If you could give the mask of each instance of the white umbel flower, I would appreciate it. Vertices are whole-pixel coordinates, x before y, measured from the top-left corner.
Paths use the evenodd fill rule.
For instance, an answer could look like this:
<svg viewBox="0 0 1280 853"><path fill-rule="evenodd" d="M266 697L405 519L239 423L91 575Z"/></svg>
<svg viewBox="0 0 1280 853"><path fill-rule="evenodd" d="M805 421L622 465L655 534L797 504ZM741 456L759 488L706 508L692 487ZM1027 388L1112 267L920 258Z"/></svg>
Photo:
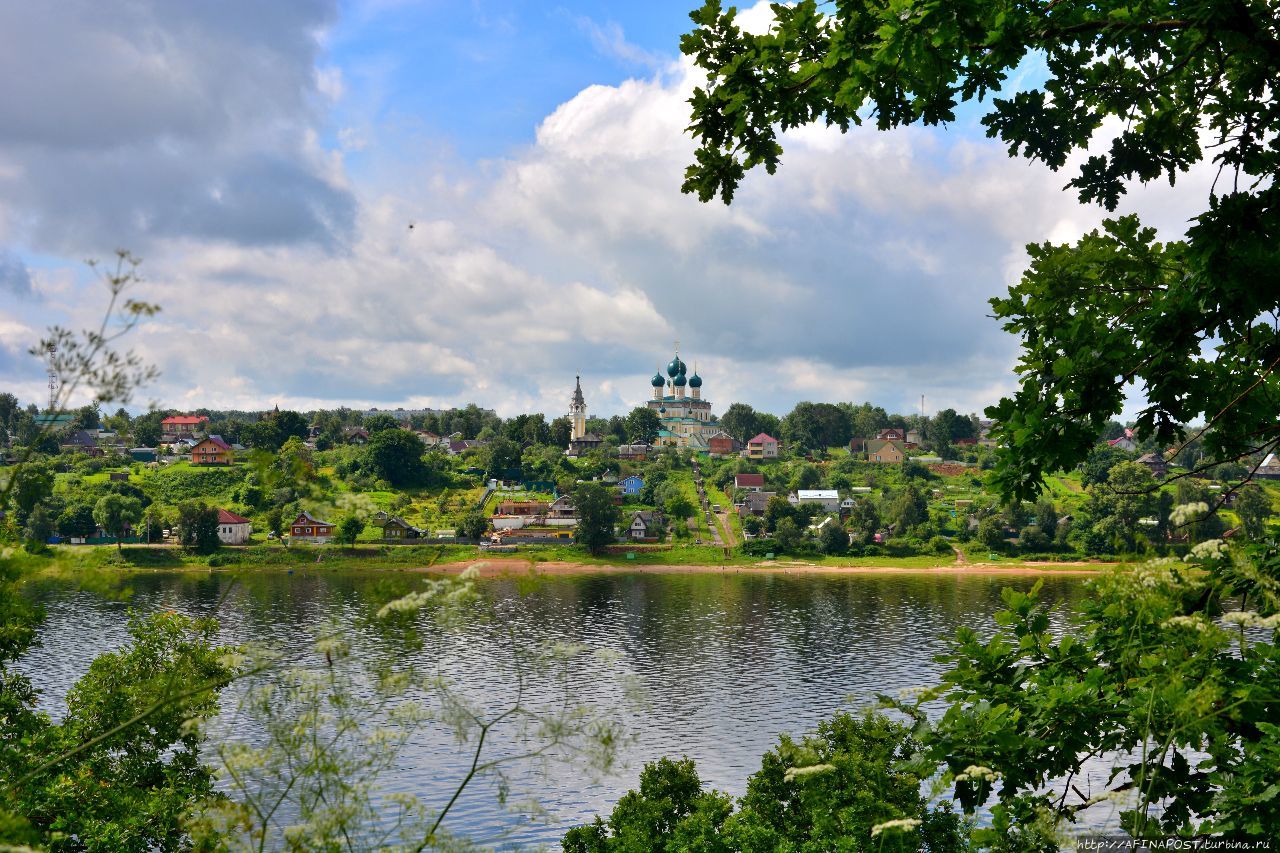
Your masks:
<svg viewBox="0 0 1280 853"><path fill-rule="evenodd" d="M910 832L918 828L921 824L921 820L912 818L903 818L889 821L875 825L871 829L871 837L877 837L882 833L888 831L903 832Z"/></svg>

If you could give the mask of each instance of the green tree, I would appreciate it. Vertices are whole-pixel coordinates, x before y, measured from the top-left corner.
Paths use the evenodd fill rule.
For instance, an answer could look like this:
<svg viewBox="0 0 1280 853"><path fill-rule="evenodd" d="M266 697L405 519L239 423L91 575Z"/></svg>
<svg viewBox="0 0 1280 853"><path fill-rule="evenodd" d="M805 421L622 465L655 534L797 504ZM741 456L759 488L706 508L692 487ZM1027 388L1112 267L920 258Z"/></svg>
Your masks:
<svg viewBox="0 0 1280 853"><path fill-rule="evenodd" d="M10 500L17 511L19 521L25 523L26 516L33 511L36 505L50 497L53 493L55 477L53 468L45 458L33 456L12 471L6 490Z"/></svg>
<svg viewBox="0 0 1280 853"><path fill-rule="evenodd" d="M922 775L906 765L919 746L906 727L876 713L862 717L841 713L819 723L816 733L797 740L784 735L776 748L763 755L760 769L748 779L746 794L735 804L725 793L704 790L693 761L661 759L644 767L639 788L619 798L609 818L569 830L562 843L566 853L730 853L734 851L875 851L955 853L969 849L963 824L949 808L930 809L921 793Z"/></svg>
<svg viewBox="0 0 1280 853"><path fill-rule="evenodd" d="M498 437L489 442L484 449L483 457L485 460L486 476L490 478L504 478L512 476L519 477L521 473L521 448L518 443L508 438Z"/></svg>
<svg viewBox="0 0 1280 853"><path fill-rule="evenodd" d="M778 519L774 528L773 534L779 550L786 553L792 553L798 550L803 540L801 527L793 517L788 516Z"/></svg>
<svg viewBox="0 0 1280 853"><path fill-rule="evenodd" d="M1068 832L1088 803L1102 797L1124 798L1119 823L1131 838L1210 837L1238 841L1275 838L1280 830L1280 804L1267 794L1279 762L1273 711L1278 682L1270 667L1275 655L1275 615L1280 609L1273 582L1280 572L1275 551L1256 547L1228 556L1217 545L1181 564L1166 560L1096 577L1071 616L1082 628L1065 636L1053 626L1059 602L1042 601L1039 581L1030 592L1007 590L992 637L967 628L959 629L941 660L949 666L939 687L921 699L942 699L950 706L934 727L918 704L903 709L917 720L927 756L954 785L953 795L968 813L982 806L991 816L974 837L979 849L1057 851L1059 845L1049 833L1060 820ZM1052 786L1082 770L1083 756L1123 753L1108 781L1085 792Z"/></svg>
<svg viewBox="0 0 1280 853"><path fill-rule="evenodd" d="M549 431L548 442L554 446L560 448L564 448L568 445L572 431L572 426L567 416L562 416L552 420L549 426Z"/></svg>
<svg viewBox="0 0 1280 853"><path fill-rule="evenodd" d="M389 414L379 413L364 418L362 426L370 435L386 430L401 429L403 425L400 420Z"/></svg>
<svg viewBox="0 0 1280 853"><path fill-rule="evenodd" d="M422 485L427 478L429 469L423 460L424 447L420 439L410 431L396 428L383 430L372 434L365 448L365 458L371 470L379 477L398 487Z"/></svg>
<svg viewBox="0 0 1280 853"><path fill-rule="evenodd" d="M743 403L734 403L729 405L719 420L719 425L730 435L739 441L744 443L762 431L759 417L750 405Z"/></svg>
<svg viewBox="0 0 1280 853"><path fill-rule="evenodd" d="M468 539L477 540L482 539L489 526L489 519L477 508L473 508L462 517L458 525L458 531L460 535Z"/></svg>
<svg viewBox="0 0 1280 853"><path fill-rule="evenodd" d="M989 516L982 519L979 523L977 531L978 541L988 548L995 549L1001 548L1007 540L1004 526L1000 516Z"/></svg>
<svg viewBox="0 0 1280 853"><path fill-rule="evenodd" d="M1248 484L1240 488L1233 508L1240 519L1245 536L1254 541L1259 541L1265 536L1267 519L1273 514L1270 500L1264 489L1255 484Z"/></svg>
<svg viewBox="0 0 1280 853"><path fill-rule="evenodd" d="M613 504L611 492L598 482L580 483L573 494L573 502L577 510L579 518L574 539L592 554L601 553L605 547L613 542L615 537L615 529L621 517L619 508Z"/></svg>
<svg viewBox="0 0 1280 853"><path fill-rule="evenodd" d="M134 419L130 426L130 433L135 446L155 448L160 442L161 432L161 422L166 415L162 412L149 412Z"/></svg>
<svg viewBox="0 0 1280 853"><path fill-rule="evenodd" d="M823 525L819 532L818 541L819 549L826 555L838 555L843 554L848 550L849 542L849 534L840 524L838 519L832 519Z"/></svg>
<svg viewBox="0 0 1280 853"><path fill-rule="evenodd" d="M182 546L202 554L211 553L219 548L221 543L218 537L218 513L216 508L208 506L201 500L188 500L177 504L177 538Z"/></svg>
<svg viewBox="0 0 1280 853"><path fill-rule="evenodd" d="M1205 441L1211 458L1234 459L1280 442L1273 404L1280 386L1280 334L1266 318L1280 310L1280 289L1251 284L1270 280L1280 255L1274 229L1280 190L1280 150L1271 143L1280 118L1280 61L1274 5L1264 0L1205 0L1192 8L1167 0L1135 6L1123 0L1084 4L991 2L957 9L913 9L862 0L820 9L814 0L771 6L776 21L766 34L745 33L718 0L711 0L690 15L698 28L683 37L681 48L708 77L693 94L691 129L699 143L683 191L729 202L747 170L761 165L772 174L781 162L780 131L821 121L845 130L871 116L879 129L954 121L959 103L986 101L986 131L1018 154L1061 170L1075 152L1089 151L1069 183L1084 201L1115 209L1129 182L1175 177L1208 157L1233 178L1215 184L1183 240L1162 244L1132 216L1120 218L1069 246L1031 245L1031 267L1006 299L993 299L995 316L1023 340L1020 391L990 409L1001 446L994 481L1009 497L1034 498L1046 474L1082 462L1109 420L1123 409L1127 384L1143 387L1146 404L1136 420L1136 432L1168 446L1186 437L1182 425L1202 417L1214 428ZM1014 71L1033 56L1048 70L1041 86L1002 92Z"/></svg>
<svg viewBox="0 0 1280 853"><path fill-rule="evenodd" d="M37 505L35 509L30 513L23 531L23 537L28 550L39 551L44 549L49 538L54 534L54 522L44 505Z"/></svg>
<svg viewBox="0 0 1280 853"><path fill-rule="evenodd" d="M666 501L664 507L666 514L672 518L683 522L696 514L697 508L691 500L685 494L677 492L669 497Z"/></svg>
<svg viewBox="0 0 1280 853"><path fill-rule="evenodd" d="M822 471L818 466L806 463L801 465L797 468L791 483L791 490L806 490L818 488L822 482Z"/></svg>
<svg viewBox="0 0 1280 853"><path fill-rule="evenodd" d="M100 498L93 507L93 520L110 536L116 538L118 551L121 550L121 539L141 520L143 507L137 498L114 494L108 494Z"/></svg>
<svg viewBox="0 0 1280 853"><path fill-rule="evenodd" d="M882 509L885 523L896 526L896 535L905 535L908 530L928 521L928 505L924 493L913 484L908 485L892 494Z"/></svg>
<svg viewBox="0 0 1280 853"><path fill-rule="evenodd" d="M98 656L68 696L66 716L55 726L45 717L27 725L27 744L5 746L4 805L21 815L51 849L100 851L185 849L188 839L183 816L213 794L213 770L200 759L201 725L217 714L217 694L233 675L224 660L228 650L213 646L217 623L162 612L130 623L130 642L124 649Z"/></svg>
<svg viewBox="0 0 1280 853"><path fill-rule="evenodd" d="M56 522L57 531L63 537L91 537L96 530L96 523L94 519L94 505L90 503L75 503L67 506L59 516Z"/></svg>
<svg viewBox="0 0 1280 853"><path fill-rule="evenodd" d="M349 547L353 547L366 526L364 519L357 515L347 515L340 520L337 525L336 536L340 544L345 544Z"/></svg>
<svg viewBox="0 0 1280 853"><path fill-rule="evenodd" d="M633 409L626 418L626 432L628 441L632 443L652 444L656 441L660 425L657 413L644 405Z"/></svg>
<svg viewBox="0 0 1280 853"><path fill-rule="evenodd" d="M767 530L771 531L775 530L778 523L785 518L794 518L796 511L786 498L780 495L774 495L767 501L765 509L765 525Z"/></svg>
<svg viewBox="0 0 1280 853"><path fill-rule="evenodd" d="M805 401L798 403L790 413L783 418L781 425L782 438L791 446L812 450L818 450L847 445L851 436L849 419L844 411L836 405L827 403L814 403Z"/></svg>
<svg viewBox="0 0 1280 853"><path fill-rule="evenodd" d="M1053 500L1046 496L1038 501L1035 508L1036 523L1040 530L1050 541L1056 537L1058 525L1058 514Z"/></svg>
<svg viewBox="0 0 1280 853"><path fill-rule="evenodd" d="M857 498L850 512L849 525L854 534L856 543L864 546L872 543L875 535L879 530L881 526L880 518L874 502L870 498Z"/></svg>
<svg viewBox="0 0 1280 853"><path fill-rule="evenodd" d="M1134 547L1139 519L1151 514L1155 508L1155 482L1149 469L1137 462L1123 462L1114 466L1109 473L1106 483L1091 487L1092 499L1095 505L1090 514L1096 519L1106 521L1120 539L1116 544L1123 550L1130 550Z"/></svg>

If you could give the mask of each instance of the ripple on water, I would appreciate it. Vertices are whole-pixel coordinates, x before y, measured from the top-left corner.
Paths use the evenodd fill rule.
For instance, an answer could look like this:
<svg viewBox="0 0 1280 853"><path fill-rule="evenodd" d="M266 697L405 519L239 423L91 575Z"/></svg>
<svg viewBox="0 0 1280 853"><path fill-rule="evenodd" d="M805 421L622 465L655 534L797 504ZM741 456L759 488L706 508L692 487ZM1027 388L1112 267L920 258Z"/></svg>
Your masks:
<svg viewBox="0 0 1280 853"><path fill-rule="evenodd" d="M780 733L802 734L835 710L937 680L941 668L933 659L959 626L989 632L1003 586L1030 586L1031 579L984 576L920 575L777 576L736 573L719 575L601 575L545 578L535 586L504 578L480 582L484 595L503 606L504 617L523 642L573 642L620 652L617 665L587 664L573 676L573 686L603 706L620 707L625 698L616 676L627 672L640 688L645 701L625 714L633 738L623 748L619 773L594 780L575 767L525 768L513 774L518 796L533 794L553 815L552 823L539 823L496 807L493 786L482 783L462 796L448 820L454 831L500 847L554 846L566 828L606 810L634 784L642 763L663 756L695 758L704 783L737 796ZM210 615L227 589L228 577L156 574L131 579L133 599L127 604L55 584L39 589L49 615L41 631L42 642L18 664L42 690L40 708L59 717L68 690L96 655L126 643L128 613L169 609L194 615ZM228 594L218 613L222 641L297 647L327 623L351 625L366 612L380 576L271 574L245 576ZM446 731L429 730L406 748L383 790L415 794L436 805L445 800L469 761ZM476 633L463 633L444 669L471 693L497 701L507 694L501 646ZM1078 578L1045 578L1046 598L1069 601L1082 594ZM387 651L384 638L365 636L357 641L371 654Z"/></svg>

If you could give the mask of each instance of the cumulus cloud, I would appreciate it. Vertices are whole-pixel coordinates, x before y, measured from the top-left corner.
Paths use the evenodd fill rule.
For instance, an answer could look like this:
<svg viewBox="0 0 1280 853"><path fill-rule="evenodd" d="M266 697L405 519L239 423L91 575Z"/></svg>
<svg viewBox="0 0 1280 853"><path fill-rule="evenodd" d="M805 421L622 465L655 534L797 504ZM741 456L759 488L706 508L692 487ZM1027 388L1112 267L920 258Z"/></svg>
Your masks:
<svg viewBox="0 0 1280 853"><path fill-rule="evenodd" d="M545 117L530 144L495 162L466 165L428 145L411 145L373 124L340 135L347 150L364 149L370 181L350 181L336 157L319 149L312 129L323 101L344 98L343 72L317 53L315 32L333 17L327 4L255 5L250 15L211 6L136 5L138 19L120 22L86 4L66 40L105 66L97 92L75 92L86 70L57 71L36 97L0 81L0 109L41 111L0 136L0 228L21 228L33 245L74 246L84 233L114 245L144 234L149 241L146 297L166 309L134 341L165 373L153 396L168 405L240 407L365 405L446 406L475 401L509 415L523 411L562 412L579 372L593 413L623 412L649 395L648 379L679 339L685 361L696 362L718 413L735 400L783 413L800 400L871 400L892 410L913 411L924 394L927 407L976 411L1010 389L1017 343L988 317L987 299L1004 291L1021 273L1029 240L1072 240L1104 216L1061 190L1067 177L1007 156L1001 146L946 130L801 129L786 134L784 165L776 176L751 175L731 207L702 203L678 190L695 144L684 132L696 71L686 63L669 63L642 79L587 87ZM1174 233L1189 213L1185 187L1137 191L1128 201ZM53 14L37 5L3 13L23 26L21 40L39 41ZM106 102L62 124L50 111L72 111L92 94ZM91 318L72 292L57 305L72 320ZM763 22L764 4L745 16Z"/></svg>
<svg viewBox="0 0 1280 853"><path fill-rule="evenodd" d="M0 139L0 197L10 241L19 238L40 249L69 253L102 252L122 245L145 250L159 238L194 237L260 244L336 241L350 226L354 202L316 140L314 129L326 97L341 91L340 76L318 68L319 32L337 16L334 0L263 4L249 0L191 4L146 0L126 4L76 0L61 4L13 3L0 5L0 113L6 116Z"/></svg>

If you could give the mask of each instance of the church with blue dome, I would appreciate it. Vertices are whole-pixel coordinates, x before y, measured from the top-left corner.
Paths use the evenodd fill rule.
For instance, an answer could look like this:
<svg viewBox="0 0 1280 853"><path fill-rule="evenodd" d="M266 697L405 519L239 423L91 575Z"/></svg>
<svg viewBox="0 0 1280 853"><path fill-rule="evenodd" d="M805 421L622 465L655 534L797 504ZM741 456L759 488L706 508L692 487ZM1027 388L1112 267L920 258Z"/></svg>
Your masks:
<svg viewBox="0 0 1280 853"><path fill-rule="evenodd" d="M702 379L695 370L689 375L686 363L682 361L678 352L666 366L665 377L660 369L651 379L652 395L646 406L657 413L661 426L656 444L661 446L688 447L695 450L707 450L707 438L720 432L721 428L711 418L711 403L702 398Z"/></svg>

